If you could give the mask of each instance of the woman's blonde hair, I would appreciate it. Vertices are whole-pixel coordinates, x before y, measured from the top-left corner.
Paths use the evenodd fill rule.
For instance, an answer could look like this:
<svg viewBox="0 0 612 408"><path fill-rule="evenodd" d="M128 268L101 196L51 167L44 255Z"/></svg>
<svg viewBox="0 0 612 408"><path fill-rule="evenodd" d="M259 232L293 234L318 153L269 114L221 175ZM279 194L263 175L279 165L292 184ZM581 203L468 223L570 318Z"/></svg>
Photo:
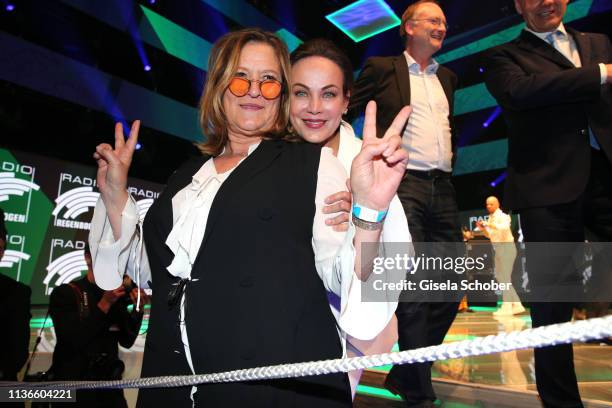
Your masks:
<svg viewBox="0 0 612 408"><path fill-rule="evenodd" d="M199 115L200 125L208 140L196 145L202 153L214 156L220 155L228 139L228 127L227 118L223 106L223 96L236 70L242 50L247 43L256 42L270 45L278 57L281 72L282 91L280 97L278 113L273 125L263 135L264 139L285 138L289 114L289 100L288 89L290 89L289 78L290 68L288 50L283 41L275 34L256 28L248 28L226 34L215 43L210 54L208 64L208 74L199 106Z"/></svg>

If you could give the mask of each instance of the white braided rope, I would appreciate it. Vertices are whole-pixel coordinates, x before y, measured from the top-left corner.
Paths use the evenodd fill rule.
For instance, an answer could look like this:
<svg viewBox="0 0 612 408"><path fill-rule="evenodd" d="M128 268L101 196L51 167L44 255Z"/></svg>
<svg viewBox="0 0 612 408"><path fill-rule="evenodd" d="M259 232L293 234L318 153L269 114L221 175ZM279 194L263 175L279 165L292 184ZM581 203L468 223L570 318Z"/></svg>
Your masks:
<svg viewBox="0 0 612 408"><path fill-rule="evenodd" d="M269 366L218 373L182 376L167 376L115 381L64 381L40 383L8 382L0 382L0 387L23 387L27 384L28 389L54 388L67 389L130 388L152 388L189 386L206 383L213 383L247 381L299 377L344 372L359 369L364 369L391 364L406 364L482 355L529 348L535 348L608 337L612 336L612 315L601 318L597 318L539 327L522 331L516 331L434 346L405 351L350 358Z"/></svg>

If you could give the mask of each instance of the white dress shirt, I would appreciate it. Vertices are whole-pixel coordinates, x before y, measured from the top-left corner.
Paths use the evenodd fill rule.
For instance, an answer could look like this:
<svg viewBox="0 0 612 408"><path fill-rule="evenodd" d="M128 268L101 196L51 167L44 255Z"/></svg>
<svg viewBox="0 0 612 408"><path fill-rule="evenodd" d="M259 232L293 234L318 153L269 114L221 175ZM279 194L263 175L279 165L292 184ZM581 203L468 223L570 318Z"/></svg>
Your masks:
<svg viewBox="0 0 612 408"><path fill-rule="evenodd" d="M316 269L326 289L338 295L342 301L338 323L344 348L347 334L360 339L373 339L388 323L397 306L397 298L390 298L388 302L361 302L361 282L354 272L355 251L353 243L356 228L350 222L348 232L337 232L325 224L326 215L322 211L325 197L346 189L346 171L330 149L323 147L319 162L312 244L314 250ZM127 272L140 287L146 287L151 275L146 249L142 244L142 226L139 222L138 210L135 200L130 196L122 213L120 238L115 241L103 201L99 199L94 210L89 239L96 282L103 290L111 290L121 285L123 273ZM173 213L173 228L166 241L175 256L167 271L175 276L190 280L192 265L203 237L209 212L215 195L232 170L218 175L212 159L207 161L193 177L192 183L177 193L172 199ZM187 335L187 326L181 325L181 333L188 362L193 371ZM259 145L252 145L248 153L252 153ZM185 312L181 306L181 316Z"/></svg>
<svg viewBox="0 0 612 408"><path fill-rule="evenodd" d="M503 212L500 208L497 208L494 213L489 216L488 220L483 222L487 235L492 243L514 242L514 238L511 229L511 217Z"/></svg>
<svg viewBox="0 0 612 408"><path fill-rule="evenodd" d="M442 86L437 76L439 64L434 60L423 70L407 51L403 51L408 65L410 80L410 102L412 111L402 138L403 147L408 151L411 158L406 168L423 171L438 169L448 172L452 172L452 156L451 133L449 118L449 104Z"/></svg>

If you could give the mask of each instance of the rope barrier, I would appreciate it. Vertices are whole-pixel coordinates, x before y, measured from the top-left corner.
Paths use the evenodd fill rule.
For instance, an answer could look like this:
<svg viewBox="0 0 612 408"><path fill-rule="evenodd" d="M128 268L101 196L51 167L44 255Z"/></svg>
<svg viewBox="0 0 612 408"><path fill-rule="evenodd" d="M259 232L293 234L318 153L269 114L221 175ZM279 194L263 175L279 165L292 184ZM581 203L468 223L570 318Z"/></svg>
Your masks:
<svg viewBox="0 0 612 408"><path fill-rule="evenodd" d="M37 383L27 382L0 382L0 387L22 388L26 386L30 389L47 389L154 388L190 386L207 383L237 382L298 377L328 374L375 367L391 364L407 364L483 355L522 349L543 347L602 338L612 336L612 315L607 317L590 319L552 325L519 331L515 331L468 340L404 351L350 358L277 365L209 374L155 377L112 381L62 381Z"/></svg>

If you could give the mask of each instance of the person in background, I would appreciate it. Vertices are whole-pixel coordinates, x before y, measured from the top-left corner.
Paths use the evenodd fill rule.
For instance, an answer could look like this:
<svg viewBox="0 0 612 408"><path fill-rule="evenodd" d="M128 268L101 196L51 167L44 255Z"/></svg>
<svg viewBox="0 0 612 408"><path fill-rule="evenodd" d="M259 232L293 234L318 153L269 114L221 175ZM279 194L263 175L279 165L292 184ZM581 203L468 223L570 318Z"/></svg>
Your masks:
<svg viewBox="0 0 612 408"><path fill-rule="evenodd" d="M474 233L465 226L462 226L462 231L463 241L466 242L474 238Z"/></svg>
<svg viewBox="0 0 612 408"><path fill-rule="evenodd" d="M568 253L551 255L548 251L539 251L529 244L535 242L585 242L585 226L602 242L612 242L612 86L612 46L607 35L579 32L562 24L569 0L514 0L515 8L525 22L525 27L514 40L489 50L483 56L485 81L487 88L501 107L508 130L507 177L505 183L505 206L520 215L522 231L527 248L527 269L531 293L538 293L551 287L563 287L568 282L574 282L581 293L580 276L568 266L574 264ZM534 349L537 389L545 407L582 408L573 361L572 344ZM533 327L570 321L574 303L565 301L566 295L551 303L551 296L542 296L529 304ZM593 268L593 278L600 279L610 275L609 269Z"/></svg>
<svg viewBox="0 0 612 408"><path fill-rule="evenodd" d="M361 151L362 141L356 137L350 124L342 120L342 115L346 113L353 85L353 71L349 58L332 42L325 39L313 39L302 44L290 55L292 86L290 93L290 127L293 133L308 142L329 148L343 165L347 180L350 173L353 160ZM393 314L390 321L380 334L371 340L362 340L347 336L347 357L376 354L390 352L397 339L397 320ZM381 234L381 240L399 245L405 243L407 253L411 248L410 244L411 239L403 209L398 198L394 195ZM351 203L350 192L344 191L330 196L326 201L331 204L323 208L326 213L341 213L326 221L335 229L347 229ZM361 375L361 369L349 372L349 376L353 398ZM340 312L340 299L331 292L328 294L334 315L338 316Z"/></svg>
<svg viewBox="0 0 612 408"><path fill-rule="evenodd" d="M491 196L486 199L485 206L490 218L486 221L478 221L477 226L490 240L492 244L494 252L494 265L495 275L498 281L502 283L512 283L512 273L514 264L517 254L517 250L514 241L514 237L511 230L511 217L501 210L499 201L496 196ZM503 303L500 309L492 313L497 316L503 316L519 314L524 312L525 310L515 289L512 285L511 288L503 291L502 296Z"/></svg>
<svg viewBox="0 0 612 408"><path fill-rule="evenodd" d="M0 338L0 381L17 381L17 376L26 362L28 357L30 333L30 327L29 323L31 318L30 307L31 290L29 286L14 280L0 272L0 320L4 328L4 333ZM4 212L0 208L0 262L5 254L7 242L7 232L4 221ZM24 406L24 403L5 403L7 407L15 407Z"/></svg>
<svg viewBox="0 0 612 408"><path fill-rule="evenodd" d="M445 243L462 242L455 190L451 180L452 165L457 144L453 116L454 91L457 87L457 77L452 71L436 62L432 57L441 48L447 32L447 22L443 10L433 0L421 0L409 5L402 16L400 30L405 46L404 52L398 56L368 58L356 82L349 106L350 119L361 115L368 100L375 100L379 106L377 119L378 135L381 136L397 112L405 105L412 106L412 114L402 134L402 144L410 156L405 175L398 190L398 195L403 205L417 254L420 250L418 243L429 242L438 243L438 249ZM456 315L461 294L457 293L457 298L443 301L400 301L397 311L400 350L441 344ZM384 385L392 392L401 396L408 406L431 407L436 398L431 381L431 363L418 363L392 367Z"/></svg>
<svg viewBox="0 0 612 408"><path fill-rule="evenodd" d="M139 290L132 285L130 281L114 290L105 291L96 286L92 266L91 252L86 247L84 255L88 270L86 276L72 282L56 287L51 294L49 306L49 313L52 318L57 340L52 359L52 365L49 371L55 380L120 380L125 366L118 356L118 344L127 349L132 346L139 332L143 316L142 304L139 311L135 309ZM52 406L89 407L128 407L121 388L113 390L77 390L76 403L53 403ZM145 293L141 293L142 300L146 302L147 297ZM134 307L131 312L127 310L130 304Z"/></svg>

